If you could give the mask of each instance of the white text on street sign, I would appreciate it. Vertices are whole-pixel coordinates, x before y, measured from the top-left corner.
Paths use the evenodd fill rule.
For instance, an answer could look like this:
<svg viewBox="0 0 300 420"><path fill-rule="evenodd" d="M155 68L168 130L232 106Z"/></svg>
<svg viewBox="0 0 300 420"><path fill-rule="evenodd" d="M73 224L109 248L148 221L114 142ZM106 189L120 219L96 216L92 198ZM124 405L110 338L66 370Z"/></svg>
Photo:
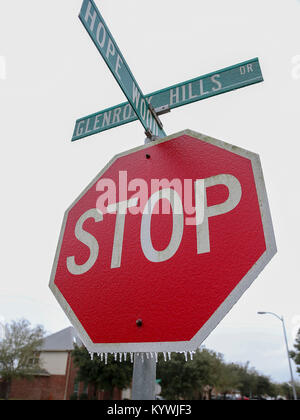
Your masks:
<svg viewBox="0 0 300 420"><path fill-rule="evenodd" d="M146 132L152 132L153 136L164 137L165 133L150 109L149 104L143 94L121 52L105 22L100 13L93 0L84 0L79 17L94 43L129 102L137 117L141 122Z"/></svg>
<svg viewBox="0 0 300 420"><path fill-rule="evenodd" d="M261 71L258 58L250 60L186 81L146 95L146 99L152 104L155 109L159 108L163 106L172 109L194 102L228 92L263 81L263 77ZM131 122L136 121L137 117L129 102L124 103L106 109L77 120L73 135L72 142L100 132Z"/></svg>

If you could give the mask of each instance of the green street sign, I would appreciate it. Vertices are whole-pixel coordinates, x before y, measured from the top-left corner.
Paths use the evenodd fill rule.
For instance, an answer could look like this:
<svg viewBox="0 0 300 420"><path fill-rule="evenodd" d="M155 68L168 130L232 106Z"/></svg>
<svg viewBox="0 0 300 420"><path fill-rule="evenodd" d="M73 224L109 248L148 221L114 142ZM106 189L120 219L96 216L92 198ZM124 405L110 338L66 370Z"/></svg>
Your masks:
<svg viewBox="0 0 300 420"><path fill-rule="evenodd" d="M166 135L162 128L162 125L154 110L149 104L143 94L122 54L103 18L100 13L93 0L84 0L79 17L101 55L111 71L115 79L124 93L135 113L138 119L139 119L148 135L152 134L159 137L165 137Z"/></svg>
<svg viewBox="0 0 300 420"><path fill-rule="evenodd" d="M264 81L260 67L258 57L250 60L186 81L146 95L146 100L158 111L161 107L170 110L200 100ZM100 132L137 120L136 112L128 101L76 120L72 141L75 141Z"/></svg>

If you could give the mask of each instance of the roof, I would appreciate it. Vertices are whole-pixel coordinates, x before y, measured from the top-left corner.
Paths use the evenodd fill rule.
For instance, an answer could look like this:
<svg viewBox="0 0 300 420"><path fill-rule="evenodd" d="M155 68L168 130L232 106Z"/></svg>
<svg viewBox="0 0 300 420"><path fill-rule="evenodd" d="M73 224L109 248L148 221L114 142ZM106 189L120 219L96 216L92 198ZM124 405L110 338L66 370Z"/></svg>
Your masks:
<svg viewBox="0 0 300 420"><path fill-rule="evenodd" d="M42 345L40 349L42 351L72 351L77 343L77 345L83 345L77 334L74 328L71 326L48 336L44 340Z"/></svg>

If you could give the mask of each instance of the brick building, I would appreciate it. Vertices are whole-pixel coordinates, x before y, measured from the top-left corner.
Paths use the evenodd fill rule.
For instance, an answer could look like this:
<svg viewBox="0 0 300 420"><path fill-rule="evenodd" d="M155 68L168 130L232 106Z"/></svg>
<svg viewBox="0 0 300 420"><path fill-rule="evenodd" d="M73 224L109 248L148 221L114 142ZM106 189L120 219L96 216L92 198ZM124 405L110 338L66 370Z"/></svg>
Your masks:
<svg viewBox="0 0 300 420"><path fill-rule="evenodd" d="M69 327L65 329L46 337L40 350L40 356L41 365L43 369L41 373L30 380L23 379L13 380L9 397L12 399L37 400L69 400L71 395L76 394L79 396L86 393L90 398L94 393L92 387L76 382L76 369L72 361L71 353L76 343L80 346L81 342L77 336L73 327ZM122 399L122 391L114 389L113 400L118 400ZM98 391L96 398L100 400L107 399L108 395L103 391Z"/></svg>

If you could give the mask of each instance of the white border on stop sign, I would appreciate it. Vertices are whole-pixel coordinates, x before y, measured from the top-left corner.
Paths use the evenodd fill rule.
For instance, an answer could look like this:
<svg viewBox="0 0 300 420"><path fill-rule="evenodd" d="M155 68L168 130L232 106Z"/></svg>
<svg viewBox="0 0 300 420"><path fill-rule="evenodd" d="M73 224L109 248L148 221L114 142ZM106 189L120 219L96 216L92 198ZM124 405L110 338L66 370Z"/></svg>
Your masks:
<svg viewBox="0 0 300 420"><path fill-rule="evenodd" d="M196 350L226 315L243 294L249 287L276 253L277 249L272 222L260 159L258 154L249 151L214 138L187 129L150 143L124 152L117 155L103 168L66 211L64 217L51 274L49 286L71 323L75 328L88 351L92 353L156 352L177 352L192 351ZM93 343L66 300L62 294L54 283L59 256L69 211L86 193L118 158L143 150L144 150L184 135L187 135L251 160L262 221L266 245L266 250L263 254L243 278L209 319L199 330L190 341L160 342L124 343Z"/></svg>

